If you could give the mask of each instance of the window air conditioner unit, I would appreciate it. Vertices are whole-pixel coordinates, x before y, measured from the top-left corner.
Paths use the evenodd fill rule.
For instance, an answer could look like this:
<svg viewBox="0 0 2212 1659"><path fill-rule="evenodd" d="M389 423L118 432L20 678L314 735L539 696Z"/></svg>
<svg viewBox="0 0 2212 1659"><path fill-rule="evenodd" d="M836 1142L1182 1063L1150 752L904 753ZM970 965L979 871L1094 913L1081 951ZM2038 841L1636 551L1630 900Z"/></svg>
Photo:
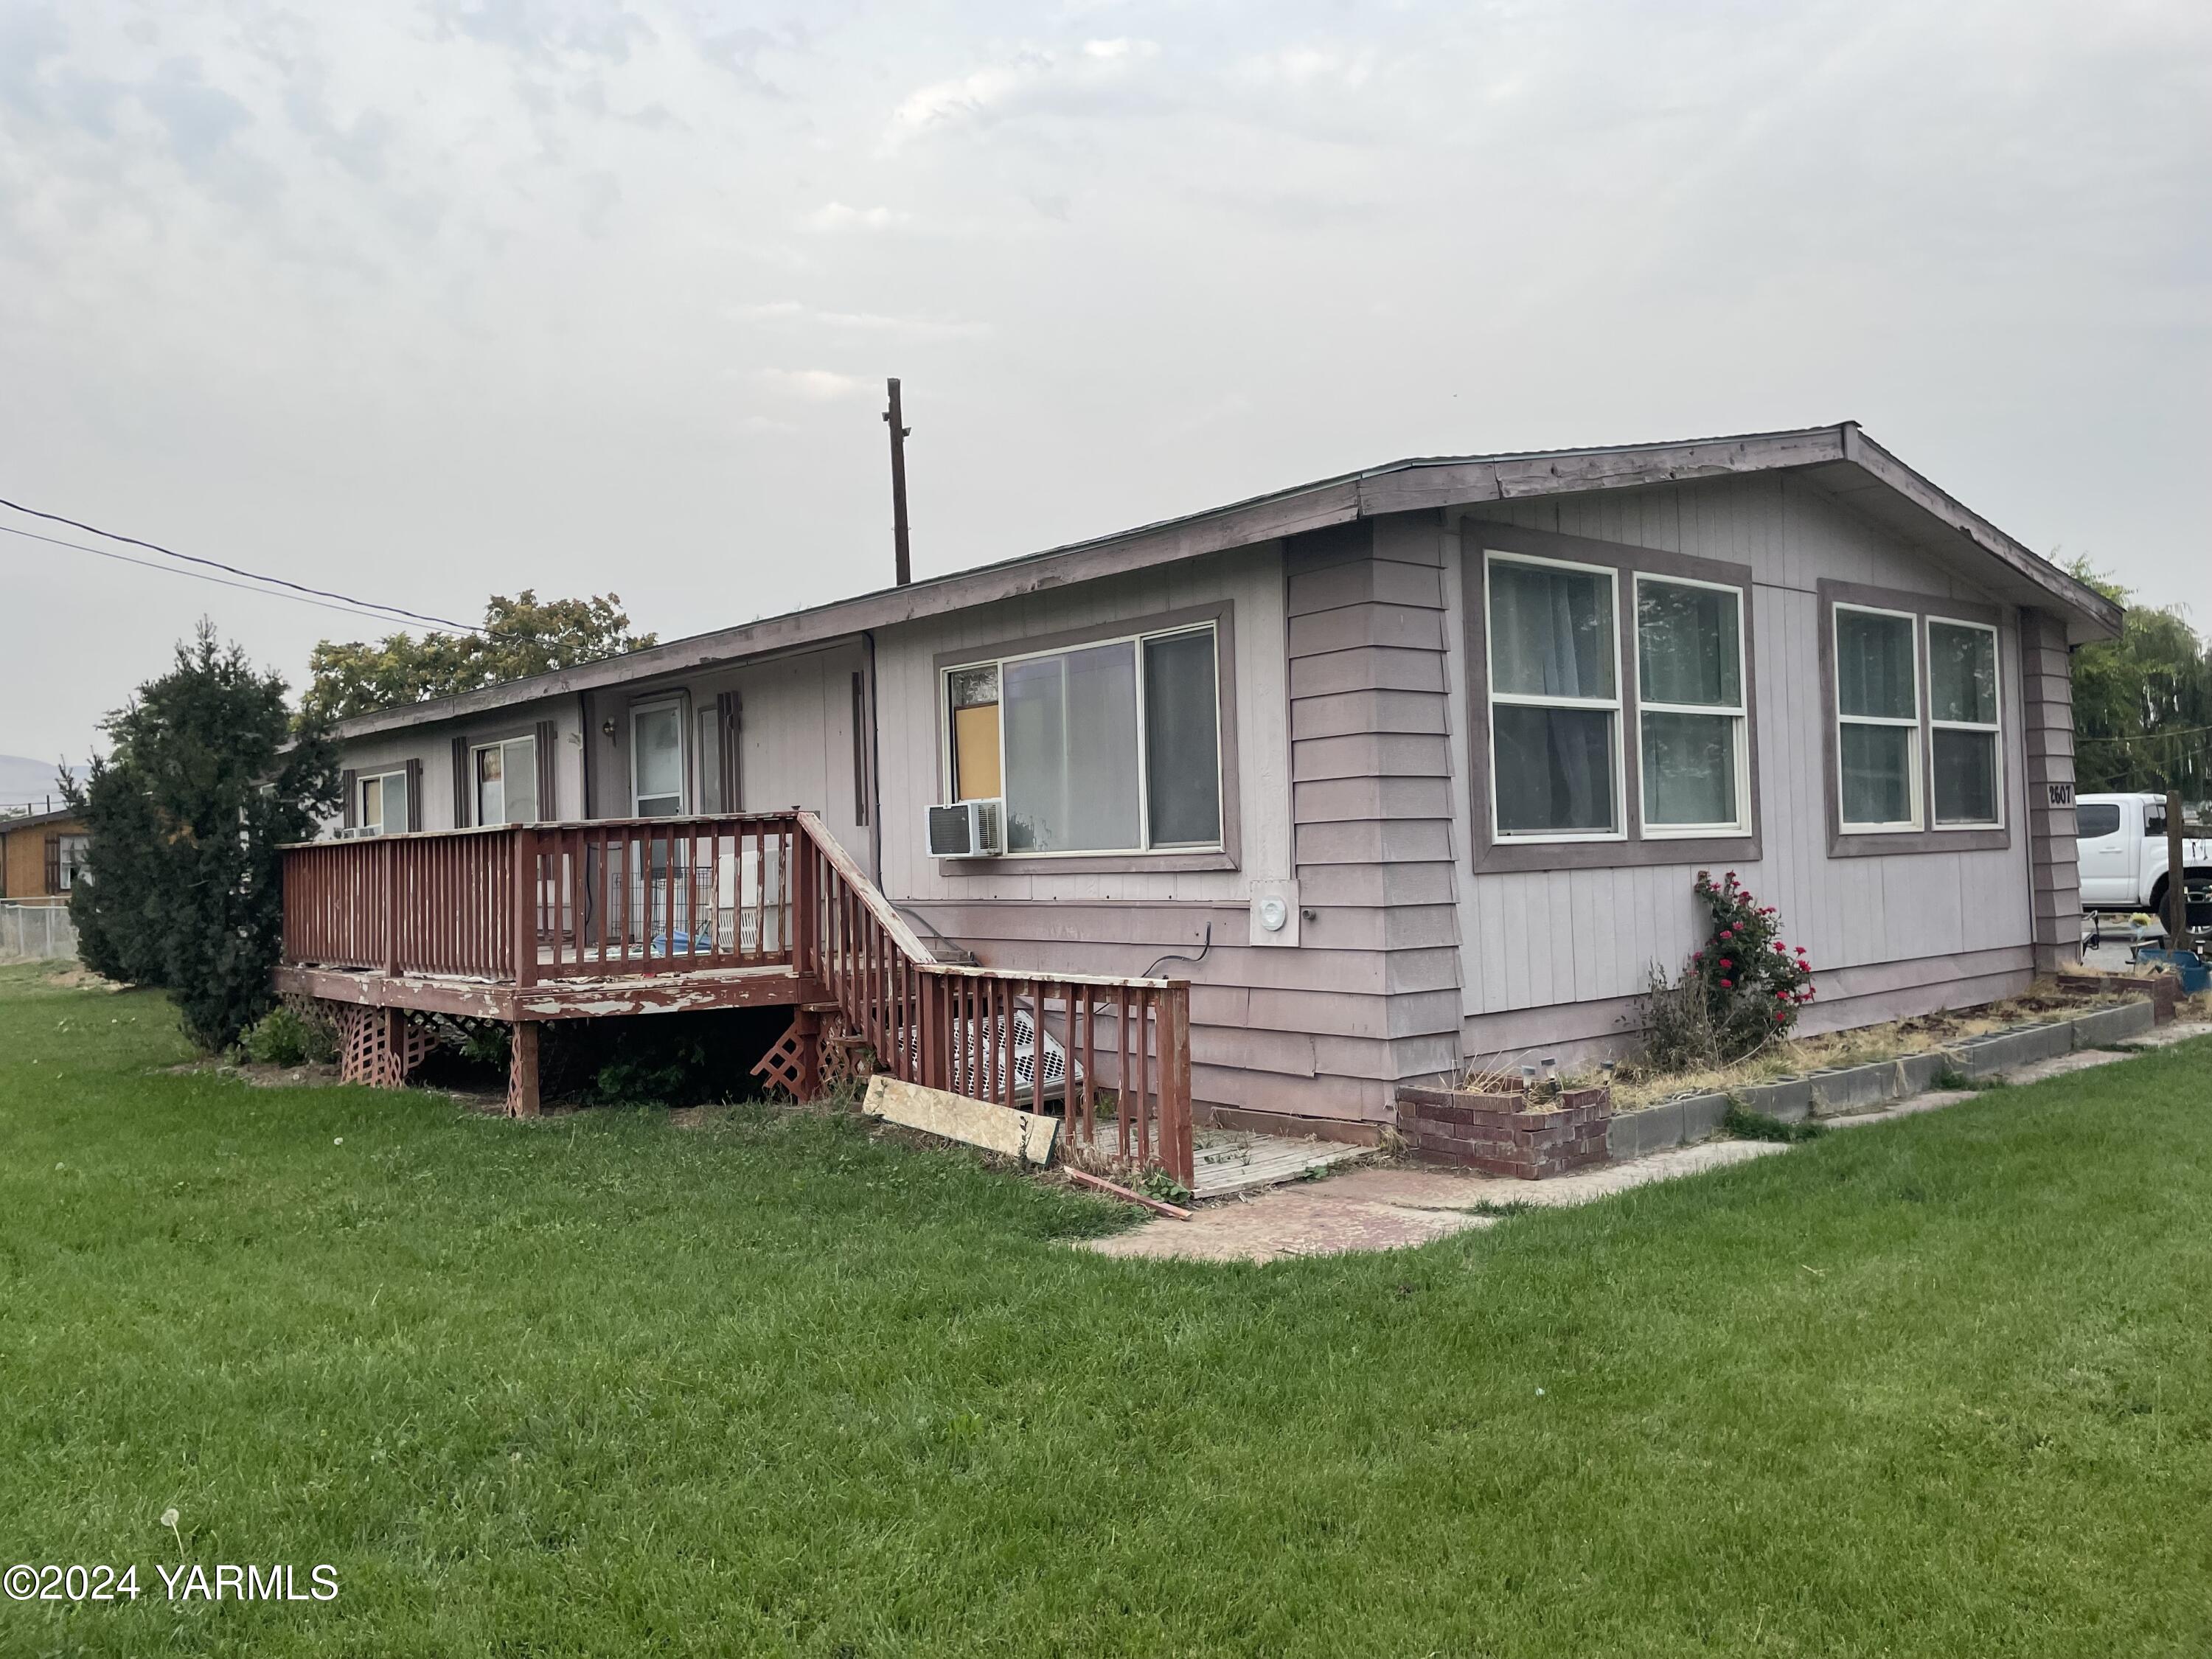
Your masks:
<svg viewBox="0 0 2212 1659"><path fill-rule="evenodd" d="M927 810L928 854L939 859L1000 855L1004 849L1001 825L1002 800L988 799L933 806Z"/></svg>

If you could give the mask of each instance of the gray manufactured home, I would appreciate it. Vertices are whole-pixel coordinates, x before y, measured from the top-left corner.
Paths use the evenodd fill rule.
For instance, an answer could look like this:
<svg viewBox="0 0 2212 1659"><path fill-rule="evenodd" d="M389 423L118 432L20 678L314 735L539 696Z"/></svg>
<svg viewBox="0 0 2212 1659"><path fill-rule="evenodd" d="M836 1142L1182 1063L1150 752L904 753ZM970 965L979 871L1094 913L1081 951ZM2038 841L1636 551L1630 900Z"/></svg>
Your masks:
<svg viewBox="0 0 2212 1659"><path fill-rule="evenodd" d="M1199 1122L1368 1139L1393 1116L1393 1089L1485 1057L1621 1052L1651 963L1678 969L1697 939L1696 872L1735 870L1809 950L1820 984L1806 1026L1827 1030L1999 997L2075 954L2078 936L2069 647L2117 633L2119 611L1847 425L1622 448L1401 461L1100 539L676 641L587 666L349 720L342 726L348 804L332 838L805 810L918 951L993 969L1126 982L1158 971L1188 982L1188 1108ZM724 889L766 881L725 853ZM573 918L554 903L550 960Z"/></svg>

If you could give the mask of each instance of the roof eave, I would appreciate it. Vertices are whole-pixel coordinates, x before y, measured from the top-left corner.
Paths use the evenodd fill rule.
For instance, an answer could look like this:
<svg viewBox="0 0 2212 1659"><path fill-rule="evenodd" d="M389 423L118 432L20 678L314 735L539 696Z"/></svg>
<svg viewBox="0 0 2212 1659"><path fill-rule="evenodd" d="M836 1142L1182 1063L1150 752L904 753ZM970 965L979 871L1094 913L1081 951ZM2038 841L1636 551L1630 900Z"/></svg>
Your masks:
<svg viewBox="0 0 2212 1659"><path fill-rule="evenodd" d="M830 641L1066 585L1249 545L1376 515L1793 469L1852 465L2002 564L2068 613L2069 639L2117 635L2121 609L1982 519L1845 422L1837 425L1665 443L1477 457L1409 458L1115 533L720 629L580 665L338 722L337 736L348 739L468 717L490 710L817 646Z"/></svg>

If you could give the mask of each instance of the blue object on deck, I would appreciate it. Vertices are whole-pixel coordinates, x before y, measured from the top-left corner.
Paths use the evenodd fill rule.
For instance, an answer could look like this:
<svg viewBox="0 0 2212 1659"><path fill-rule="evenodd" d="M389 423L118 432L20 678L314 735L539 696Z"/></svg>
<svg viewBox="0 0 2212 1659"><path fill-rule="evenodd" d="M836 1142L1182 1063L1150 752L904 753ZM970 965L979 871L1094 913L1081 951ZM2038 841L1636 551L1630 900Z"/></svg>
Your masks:
<svg viewBox="0 0 2212 1659"><path fill-rule="evenodd" d="M665 933L654 933L649 942L649 952L652 957L665 957L672 954L688 955L691 952L690 937L685 930L677 929L672 936ZM709 940L702 934L700 943L702 951L711 948Z"/></svg>
<svg viewBox="0 0 2212 1659"><path fill-rule="evenodd" d="M2184 994L2193 995L2212 988L2212 966L2208 966L2196 951L2172 951L2144 947L2136 951L2137 962L2170 968L2179 975Z"/></svg>

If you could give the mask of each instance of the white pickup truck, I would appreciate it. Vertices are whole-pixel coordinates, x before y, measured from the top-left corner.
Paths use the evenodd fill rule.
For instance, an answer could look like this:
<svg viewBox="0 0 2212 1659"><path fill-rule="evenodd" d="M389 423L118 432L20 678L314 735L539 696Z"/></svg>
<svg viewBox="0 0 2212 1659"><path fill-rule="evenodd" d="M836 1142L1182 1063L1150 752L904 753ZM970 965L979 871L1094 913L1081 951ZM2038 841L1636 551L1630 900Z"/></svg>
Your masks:
<svg viewBox="0 0 2212 1659"><path fill-rule="evenodd" d="M2085 909L2147 910L2162 917L2167 883L2168 847L2165 797L2153 794L2081 794L2076 800L2078 866L2081 902ZM2186 880L2192 890L2212 878L2212 841L2191 836L2184 845ZM2199 901L2192 890L2191 909Z"/></svg>

